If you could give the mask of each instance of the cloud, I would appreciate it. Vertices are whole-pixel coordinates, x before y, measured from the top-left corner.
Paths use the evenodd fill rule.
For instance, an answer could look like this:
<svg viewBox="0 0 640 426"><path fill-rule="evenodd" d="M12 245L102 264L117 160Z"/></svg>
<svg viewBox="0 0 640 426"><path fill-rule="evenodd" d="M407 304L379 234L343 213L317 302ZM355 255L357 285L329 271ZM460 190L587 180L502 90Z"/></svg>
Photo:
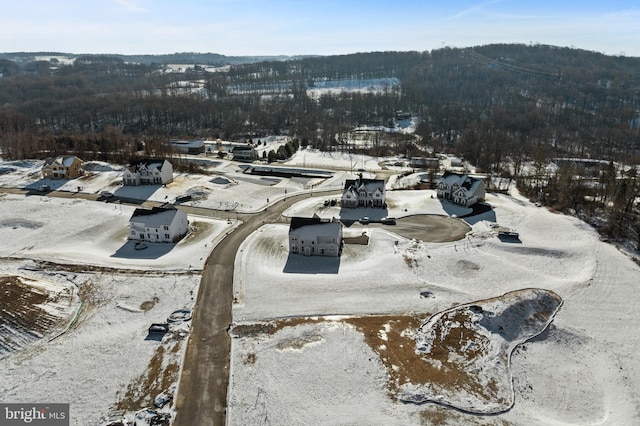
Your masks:
<svg viewBox="0 0 640 426"><path fill-rule="evenodd" d="M444 18L444 21L449 21L458 19L475 13L480 11L490 5L502 2L502 0L491 0L467 8L455 14L448 17Z"/></svg>
<svg viewBox="0 0 640 426"><path fill-rule="evenodd" d="M114 3L121 7L127 12L134 13L145 13L150 10L141 4L147 3L143 0L113 0Z"/></svg>

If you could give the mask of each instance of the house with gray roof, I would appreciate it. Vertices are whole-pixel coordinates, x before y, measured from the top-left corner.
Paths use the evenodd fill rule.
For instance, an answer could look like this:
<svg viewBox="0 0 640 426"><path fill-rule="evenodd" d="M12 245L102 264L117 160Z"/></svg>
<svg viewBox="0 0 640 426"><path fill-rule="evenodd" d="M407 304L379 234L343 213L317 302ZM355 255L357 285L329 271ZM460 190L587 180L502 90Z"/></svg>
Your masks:
<svg viewBox="0 0 640 426"><path fill-rule="evenodd" d="M331 256L336 257L341 255L343 240L342 224L334 218L330 219L322 219L316 215L310 218L302 217L292 217L289 230L289 254L301 254L307 256Z"/></svg>
<svg viewBox="0 0 640 426"><path fill-rule="evenodd" d="M464 206L469 206L485 200L485 184L483 180L478 178L473 177L466 174L458 174L450 172L445 172L442 176L437 179L436 188L438 198L447 201Z"/></svg>
<svg viewBox="0 0 640 426"><path fill-rule="evenodd" d="M142 160L126 167L123 173L123 185L142 185L165 184L171 183L173 180L173 168L170 162L165 159L155 159L151 160Z"/></svg>
<svg viewBox="0 0 640 426"><path fill-rule="evenodd" d="M385 200L386 194L385 185L385 181L380 179L364 179L360 175L358 179L346 179L341 200L341 207L346 208L370 207L385 208Z"/></svg>
<svg viewBox="0 0 640 426"><path fill-rule="evenodd" d="M54 158L52 157L46 159L42 168L42 172L43 178L60 179L74 179L84 174L83 163L78 157L71 155L62 155Z"/></svg>
<svg viewBox="0 0 640 426"><path fill-rule="evenodd" d="M136 208L129 221L129 239L138 241L161 242L175 243L187 234L188 230L188 223L187 214L171 205L166 204L163 206L151 208L153 209Z"/></svg>

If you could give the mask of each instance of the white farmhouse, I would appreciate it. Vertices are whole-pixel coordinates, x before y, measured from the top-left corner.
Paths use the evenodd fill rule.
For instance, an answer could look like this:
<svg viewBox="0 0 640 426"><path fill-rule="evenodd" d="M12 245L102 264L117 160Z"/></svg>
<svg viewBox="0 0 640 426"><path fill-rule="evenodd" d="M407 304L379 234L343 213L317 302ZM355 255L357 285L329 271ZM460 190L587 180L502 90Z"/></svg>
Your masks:
<svg viewBox="0 0 640 426"><path fill-rule="evenodd" d="M483 180L472 177L466 174L458 174L449 172L445 172L442 176L437 179L437 195L439 199L447 200L459 205L470 206L485 199L485 184Z"/></svg>
<svg viewBox="0 0 640 426"><path fill-rule="evenodd" d="M161 207L154 207L150 209L136 208L133 214L129 221L129 239L156 242L170 242L174 243L180 240L188 231L188 221L186 213L170 205L166 205Z"/></svg>
<svg viewBox="0 0 640 426"><path fill-rule="evenodd" d="M341 206L345 208L370 207L376 207L383 208L385 205L385 181L380 179L365 179L360 176L357 180L346 179L341 200Z"/></svg>
<svg viewBox="0 0 640 426"><path fill-rule="evenodd" d="M342 249L343 235L341 223L334 219L322 219L315 215L312 218L292 217L289 232L289 254L302 254L306 256L340 256Z"/></svg>
<svg viewBox="0 0 640 426"><path fill-rule="evenodd" d="M158 159L156 160L144 160L132 165L127 166L123 173L123 185L141 185L164 184L171 183L173 180L173 166L165 159Z"/></svg>

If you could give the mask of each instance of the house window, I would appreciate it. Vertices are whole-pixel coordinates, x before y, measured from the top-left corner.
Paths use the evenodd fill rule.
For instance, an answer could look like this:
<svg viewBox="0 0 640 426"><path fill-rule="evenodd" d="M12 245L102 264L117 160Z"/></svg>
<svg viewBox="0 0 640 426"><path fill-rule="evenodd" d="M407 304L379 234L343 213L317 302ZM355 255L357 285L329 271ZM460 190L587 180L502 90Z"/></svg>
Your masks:
<svg viewBox="0 0 640 426"><path fill-rule="evenodd" d="M170 234L164 234L166 239L169 239L170 238Z"/></svg>
<svg viewBox="0 0 640 426"><path fill-rule="evenodd" d="M163 226L163 229L166 231L170 230L169 229L169 227L167 226Z"/></svg>

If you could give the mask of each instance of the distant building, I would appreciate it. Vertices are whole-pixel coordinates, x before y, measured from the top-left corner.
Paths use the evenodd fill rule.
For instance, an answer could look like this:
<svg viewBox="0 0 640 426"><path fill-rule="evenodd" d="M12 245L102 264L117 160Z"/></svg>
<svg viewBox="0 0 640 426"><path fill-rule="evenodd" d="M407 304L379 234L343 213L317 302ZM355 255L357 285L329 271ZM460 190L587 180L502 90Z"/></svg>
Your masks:
<svg viewBox="0 0 640 426"><path fill-rule="evenodd" d="M383 208L385 205L385 181L378 179L364 179L360 176L357 180L346 179L341 200L341 206L345 208L372 207Z"/></svg>
<svg viewBox="0 0 640 426"><path fill-rule="evenodd" d="M188 222L186 213L170 205L166 205L161 207L154 207L150 209L136 208L133 214L129 221L129 239L134 240L154 242L170 242L174 243L180 240L188 231Z"/></svg>
<svg viewBox="0 0 640 426"><path fill-rule="evenodd" d="M466 174L458 174L449 172L445 172L442 176L437 179L437 195L439 199L447 200L456 204L466 206L470 206L485 199L485 184L483 180L472 177Z"/></svg>
<svg viewBox="0 0 640 426"><path fill-rule="evenodd" d="M60 179L74 179L84 174L83 163L78 157L72 156L58 156L54 158L47 158L42 168L42 172L43 178Z"/></svg>
<svg viewBox="0 0 640 426"><path fill-rule="evenodd" d="M412 157L410 160L410 166L413 168L419 168L430 169L439 167L439 158L435 157L431 158L425 157Z"/></svg>
<svg viewBox="0 0 640 426"><path fill-rule="evenodd" d="M173 180L173 167L167 160L161 159L155 160L143 160L126 167L123 173L123 185L142 185L165 184L171 183Z"/></svg>
<svg viewBox="0 0 640 426"><path fill-rule="evenodd" d="M302 254L306 256L340 256L342 249L343 234L342 229L342 224L338 221L334 219L322 219L315 215L312 218L292 217L289 232L289 254Z"/></svg>
<svg viewBox="0 0 640 426"><path fill-rule="evenodd" d="M205 146L204 141L200 140L170 140L165 144L172 148L173 151L177 153L197 155L205 152Z"/></svg>
<svg viewBox="0 0 640 426"><path fill-rule="evenodd" d="M241 145L239 146L234 146L232 149L233 160L245 162L252 162L257 160L258 156L257 152L253 146L249 145Z"/></svg>

